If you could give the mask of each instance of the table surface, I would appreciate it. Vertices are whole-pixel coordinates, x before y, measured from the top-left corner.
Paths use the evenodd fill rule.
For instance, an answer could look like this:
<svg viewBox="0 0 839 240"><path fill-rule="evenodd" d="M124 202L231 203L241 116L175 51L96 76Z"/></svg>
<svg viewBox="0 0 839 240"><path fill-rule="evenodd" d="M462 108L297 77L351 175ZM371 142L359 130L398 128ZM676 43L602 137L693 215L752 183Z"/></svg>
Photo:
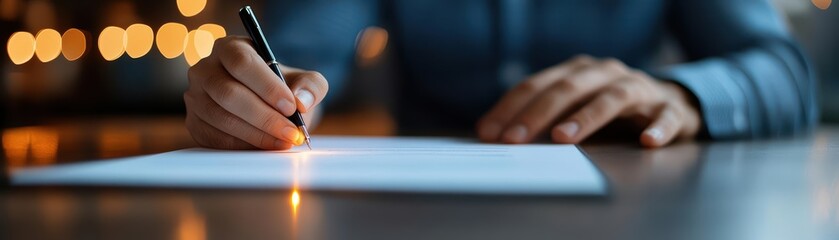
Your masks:
<svg viewBox="0 0 839 240"><path fill-rule="evenodd" d="M839 239L839 127L822 126L813 135L767 140L712 142L685 142L657 150L641 149L635 144L584 144L583 148L608 177L612 187L610 196L601 198L386 194L370 192L314 192L300 189L297 204L293 204L291 190L216 190L52 187L46 188L20 188L8 186L7 171L24 166L36 166L161 152L193 146L180 118L127 119L77 120L29 127L13 128L3 130L4 187L0 188L0 239L98 239L498 239ZM369 134L389 134L379 127Z"/></svg>

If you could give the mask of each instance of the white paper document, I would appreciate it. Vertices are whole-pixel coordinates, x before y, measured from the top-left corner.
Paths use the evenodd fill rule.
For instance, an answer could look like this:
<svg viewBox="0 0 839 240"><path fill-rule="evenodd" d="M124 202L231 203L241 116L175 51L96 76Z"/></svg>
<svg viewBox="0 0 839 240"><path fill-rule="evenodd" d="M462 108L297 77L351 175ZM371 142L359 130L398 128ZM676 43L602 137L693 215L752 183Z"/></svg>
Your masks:
<svg viewBox="0 0 839 240"><path fill-rule="evenodd" d="M145 156L60 165L40 168L24 168L12 172L12 185L119 186L213 188L253 188L319 190L436 193L547 195L603 195L607 193L607 181L591 161L574 145L543 144L515 145L482 144L470 140L453 138L359 137L335 137L315 136L312 151L296 148L290 151L226 151L195 148Z"/></svg>

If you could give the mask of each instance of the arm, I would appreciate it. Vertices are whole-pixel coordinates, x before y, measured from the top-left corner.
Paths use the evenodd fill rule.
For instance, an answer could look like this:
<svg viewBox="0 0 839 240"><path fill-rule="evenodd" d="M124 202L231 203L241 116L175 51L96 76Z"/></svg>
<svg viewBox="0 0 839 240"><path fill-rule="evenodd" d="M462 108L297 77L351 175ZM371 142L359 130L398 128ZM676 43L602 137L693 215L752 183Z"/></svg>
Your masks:
<svg viewBox="0 0 839 240"><path fill-rule="evenodd" d="M261 149L284 150L300 143L301 133L286 117L298 110L302 113L310 127L314 127L320 112L319 104L325 97L330 85L340 88L354 51L354 34L368 23L362 19L373 19L367 13L371 6L368 1L357 0L352 2L330 3L323 1L308 1L283 5L281 9L270 9L264 12L267 19L278 18L266 25L278 30L268 37L281 62L287 85L282 83L253 48L249 38L238 36L229 36L216 41L212 54L191 67L188 74L189 87L183 95L187 111L185 122L187 129L200 146L225 149Z"/></svg>
<svg viewBox="0 0 839 240"><path fill-rule="evenodd" d="M759 137L785 135L809 131L817 123L818 117L815 80L809 64L785 28L781 18L766 0L680 0L672 2L671 20L673 32L683 47L690 62L672 66L659 74L659 78L672 80L691 91L697 99L703 116L704 128L711 138L718 139L748 137Z"/></svg>

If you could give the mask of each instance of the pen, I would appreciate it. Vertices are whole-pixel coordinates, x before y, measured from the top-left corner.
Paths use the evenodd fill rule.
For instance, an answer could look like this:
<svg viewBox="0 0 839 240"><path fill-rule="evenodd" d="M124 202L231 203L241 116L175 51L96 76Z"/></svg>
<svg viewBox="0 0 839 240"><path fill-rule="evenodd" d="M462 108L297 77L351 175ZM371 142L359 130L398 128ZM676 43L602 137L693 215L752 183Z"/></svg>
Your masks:
<svg viewBox="0 0 839 240"><path fill-rule="evenodd" d="M287 84L282 73L278 63L272 51L269 46L261 28L250 6L245 6L239 10L239 15L246 29L254 44L254 46L257 52L268 65L271 70L278 76L283 83ZM290 116L287 118L303 133L307 147L311 150L311 145L310 136L307 128L298 109Z"/></svg>

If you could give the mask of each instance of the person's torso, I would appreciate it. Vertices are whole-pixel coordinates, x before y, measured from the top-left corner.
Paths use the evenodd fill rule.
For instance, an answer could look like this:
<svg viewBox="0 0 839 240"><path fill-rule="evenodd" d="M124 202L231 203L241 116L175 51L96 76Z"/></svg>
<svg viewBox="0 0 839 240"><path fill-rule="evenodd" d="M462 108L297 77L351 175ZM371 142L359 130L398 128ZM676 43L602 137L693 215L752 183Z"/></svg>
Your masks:
<svg viewBox="0 0 839 240"><path fill-rule="evenodd" d="M667 4L665 0L545 0L533 1L511 0L425 0L421 1L394 1L386 8L396 41L395 45L403 66L404 80L401 85L401 96L399 118L401 126L413 133L427 129L449 129L470 130L475 121L493 105L506 90L533 73L560 63L578 54L587 54L599 57L612 57L622 60L630 66L643 69L647 68L656 55L664 35Z"/></svg>

